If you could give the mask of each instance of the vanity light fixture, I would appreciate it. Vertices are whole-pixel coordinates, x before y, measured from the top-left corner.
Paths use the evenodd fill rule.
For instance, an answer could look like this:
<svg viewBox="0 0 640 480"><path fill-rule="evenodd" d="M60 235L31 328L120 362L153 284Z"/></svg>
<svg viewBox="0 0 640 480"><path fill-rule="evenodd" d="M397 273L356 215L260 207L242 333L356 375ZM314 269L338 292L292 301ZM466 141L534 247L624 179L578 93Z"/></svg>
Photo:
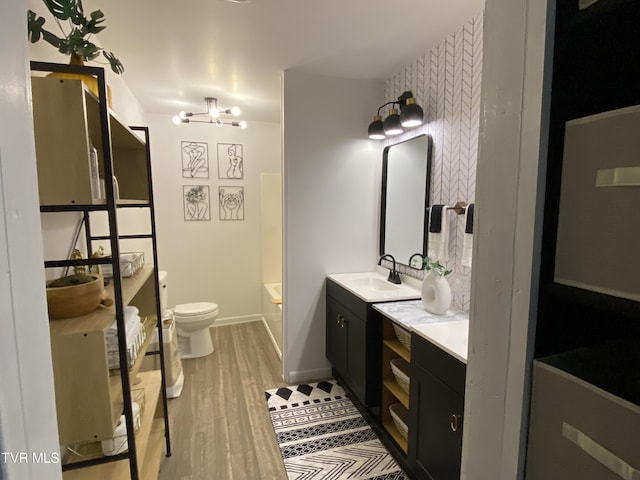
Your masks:
<svg viewBox="0 0 640 480"><path fill-rule="evenodd" d="M387 136L397 135L404 132L406 128L412 128L423 124L424 114L422 109L417 103L411 91L406 91L395 101L388 102L379 107L378 111L368 129L368 135L370 139L383 139ZM387 117L383 121L380 113L382 109L388 105L392 106ZM400 113L395 106L399 107Z"/></svg>
<svg viewBox="0 0 640 480"><path fill-rule="evenodd" d="M404 129L401 123L397 108L392 108L389 110L389 114L383 123L383 127L385 134L391 136L400 134L404 132Z"/></svg>
<svg viewBox="0 0 640 480"><path fill-rule="evenodd" d="M218 107L217 98L211 97L205 97L206 108L206 112L180 112L172 118L173 123L177 125L184 123L209 123L221 127L225 125L229 125L245 129L247 126L247 122L243 120L226 122L220 119L220 115L227 115L240 116L240 109L236 106L229 108L222 108Z"/></svg>
<svg viewBox="0 0 640 480"><path fill-rule="evenodd" d="M385 135L382 118L380 115L375 115L374 120L369 126L368 131L368 135L370 139L384 139Z"/></svg>
<svg viewBox="0 0 640 480"><path fill-rule="evenodd" d="M422 124L424 116L423 109L418 105L413 97L406 98L406 103L400 114L400 122L404 128L405 127L410 128L418 126Z"/></svg>

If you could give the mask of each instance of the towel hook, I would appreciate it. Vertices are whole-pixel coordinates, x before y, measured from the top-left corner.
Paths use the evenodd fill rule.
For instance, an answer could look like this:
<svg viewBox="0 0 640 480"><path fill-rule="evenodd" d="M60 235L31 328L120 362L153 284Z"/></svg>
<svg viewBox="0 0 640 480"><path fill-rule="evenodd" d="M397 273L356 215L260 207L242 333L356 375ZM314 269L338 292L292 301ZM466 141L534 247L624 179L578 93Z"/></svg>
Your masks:
<svg viewBox="0 0 640 480"><path fill-rule="evenodd" d="M463 215L465 212L467 205L467 203L463 201L459 201L452 207L450 207L450 210L454 210L457 214L458 215Z"/></svg>

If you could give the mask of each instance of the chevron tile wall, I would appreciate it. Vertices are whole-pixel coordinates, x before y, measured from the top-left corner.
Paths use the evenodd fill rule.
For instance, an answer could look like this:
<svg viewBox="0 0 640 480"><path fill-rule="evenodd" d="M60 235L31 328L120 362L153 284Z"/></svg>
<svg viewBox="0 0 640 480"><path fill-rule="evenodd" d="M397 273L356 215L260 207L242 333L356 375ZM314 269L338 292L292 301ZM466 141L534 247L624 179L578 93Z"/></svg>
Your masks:
<svg viewBox="0 0 640 480"><path fill-rule="evenodd" d="M439 44L385 81L385 102L394 100L406 90L411 90L424 110L427 122L423 126L387 142L385 146L426 132L433 137L432 185L430 203L453 205L459 200L471 203L475 201L476 174L480 112L480 94L482 66L482 51L483 11ZM452 212L449 216L451 232L449 250L451 254L447 267L453 268L454 290L453 307L468 312L470 301L469 289L471 269L460 265L462 255L464 228L464 216L456 216ZM408 269L404 273L415 276L420 275Z"/></svg>

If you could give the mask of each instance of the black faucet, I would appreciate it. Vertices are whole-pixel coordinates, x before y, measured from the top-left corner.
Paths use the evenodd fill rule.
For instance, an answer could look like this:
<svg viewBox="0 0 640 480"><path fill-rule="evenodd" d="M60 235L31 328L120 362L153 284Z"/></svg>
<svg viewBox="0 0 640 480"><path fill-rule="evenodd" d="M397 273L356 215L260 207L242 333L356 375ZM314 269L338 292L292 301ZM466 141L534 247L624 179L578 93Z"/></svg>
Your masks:
<svg viewBox="0 0 640 480"><path fill-rule="evenodd" d="M388 254L384 254L379 260L378 265L381 265L382 260L386 258L390 258L393 263L392 271L391 269L387 280L388 281L395 284L401 284L401 282L399 274L396 270L396 263L395 259L392 255Z"/></svg>

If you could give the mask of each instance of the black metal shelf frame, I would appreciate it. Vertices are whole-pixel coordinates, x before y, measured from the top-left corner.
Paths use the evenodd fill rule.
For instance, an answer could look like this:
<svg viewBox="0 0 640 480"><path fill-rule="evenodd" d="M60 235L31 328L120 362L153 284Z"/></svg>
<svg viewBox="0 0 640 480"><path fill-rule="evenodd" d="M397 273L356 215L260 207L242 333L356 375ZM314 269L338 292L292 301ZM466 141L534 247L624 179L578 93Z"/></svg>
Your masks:
<svg viewBox="0 0 640 480"><path fill-rule="evenodd" d="M150 353L159 355L161 375L161 390L165 430L166 456L171 456L171 447L167 400L163 332L160 304L157 249L149 138L149 131L147 127L131 127L131 129L144 132L147 163L147 177L149 196L148 204L144 202L116 205L113 182L105 182L106 194L106 204L86 205L52 205L40 207L41 212L82 212L88 259L76 260L55 260L45 262L45 268L88 265L112 264L114 299L118 332L119 360L123 399L123 407L127 429L128 451L118 455L102 457L63 465L62 471L73 470L128 459L131 480L139 480L140 476L138 463L130 380L129 375L121 274L119 258L120 254L119 240L131 238L151 238L152 246L154 271L153 275L156 300L158 343L158 350ZM106 100L107 96L104 68L98 67L70 65L42 62L30 62L31 71L85 74L95 76L98 82L98 96L100 119L100 130L104 162L105 178L113 178L113 162L109 116ZM151 233L139 235L119 235L116 213L118 208L148 208L151 222ZM110 236L91 236L90 213L95 211L107 211ZM97 239L110 241L111 259L92 259L92 241Z"/></svg>

